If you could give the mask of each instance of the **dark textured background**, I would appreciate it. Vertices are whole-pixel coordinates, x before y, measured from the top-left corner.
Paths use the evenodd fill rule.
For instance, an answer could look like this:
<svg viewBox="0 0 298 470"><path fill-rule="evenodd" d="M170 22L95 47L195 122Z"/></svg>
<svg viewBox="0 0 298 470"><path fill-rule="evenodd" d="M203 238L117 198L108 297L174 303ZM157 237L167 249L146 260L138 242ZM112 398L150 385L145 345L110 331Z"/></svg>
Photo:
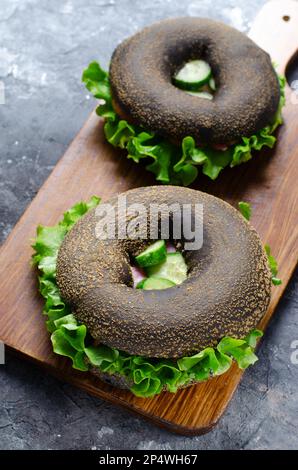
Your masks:
<svg viewBox="0 0 298 470"><path fill-rule="evenodd" d="M0 0L0 80L5 86L6 105L0 105L0 155L1 159L0 192L0 223L3 240L10 231L85 120L95 104L80 83L81 70L93 59L98 59L106 68L114 47L125 37L151 22L165 17L182 15L207 16L222 20L246 32L256 12L264 2L260 0L223 1L107 0ZM0 449L179 449L265 449L272 448L291 449L298 448L298 365L291 364L291 342L298 339L297 275L290 284L259 351L259 362L247 371L225 415L216 429L206 436L189 438L169 434L113 406L85 394L48 376L45 372L21 360L8 356L6 366L0 366Z"/></svg>

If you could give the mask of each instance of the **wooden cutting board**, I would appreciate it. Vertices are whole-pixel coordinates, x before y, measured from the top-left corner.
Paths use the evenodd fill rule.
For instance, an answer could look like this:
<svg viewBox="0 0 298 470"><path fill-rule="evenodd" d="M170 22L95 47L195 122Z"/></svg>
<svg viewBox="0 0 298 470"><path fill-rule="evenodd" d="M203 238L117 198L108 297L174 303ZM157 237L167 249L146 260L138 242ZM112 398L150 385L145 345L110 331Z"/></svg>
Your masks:
<svg viewBox="0 0 298 470"><path fill-rule="evenodd" d="M207 432L218 422L229 402L242 376L242 372L235 366L227 373L202 384L182 390L175 394L165 393L151 399L140 399L129 393L109 386L88 374L74 371L68 361L53 354L44 318L41 314L43 303L37 292L36 274L30 266L31 249L30 242L34 237L38 223L47 225L56 224L63 212L76 202L96 194L105 199L114 194L136 187L155 183L152 177L138 165L129 162L121 152L115 150L104 141L102 123L97 116L93 113L57 165L6 241L0 253L0 339L11 349L36 362L52 373L98 397L126 408L172 431L189 435ZM194 187L215 194L236 206L239 200L249 201L254 209L252 221L265 243L269 243L279 262L279 274L283 281L282 286L274 287L271 305L260 325L262 329L266 327L292 274L297 262L297 236L298 126L298 106L287 87L287 104L284 110L285 125L279 130L278 143L273 151L265 151L250 162L232 170L225 170L216 182L212 182L201 176ZM279 69L282 73L298 47L298 3L291 1L274 1L265 5L254 22L250 36L271 54L273 60L279 64Z"/></svg>

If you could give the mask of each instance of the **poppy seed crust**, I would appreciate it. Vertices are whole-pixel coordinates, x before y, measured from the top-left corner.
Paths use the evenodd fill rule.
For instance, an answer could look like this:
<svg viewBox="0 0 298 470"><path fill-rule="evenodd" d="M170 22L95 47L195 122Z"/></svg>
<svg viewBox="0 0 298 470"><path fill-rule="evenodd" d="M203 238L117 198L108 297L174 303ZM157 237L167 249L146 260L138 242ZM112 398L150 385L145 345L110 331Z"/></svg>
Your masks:
<svg viewBox="0 0 298 470"><path fill-rule="evenodd" d="M121 43L115 50L111 60L109 73L113 102L116 112L123 118L134 124L142 126L146 131L153 131L178 144L185 136L192 136L197 143L222 143L229 144L239 141L241 137L253 135L272 121L278 108L280 93L278 79L269 55L244 34L231 27L216 21L200 18L177 18L162 21L146 28ZM216 91L212 100L207 100L192 96L174 86L171 81L176 72L188 61L201 58L210 64L216 84Z"/></svg>
<svg viewBox="0 0 298 470"><path fill-rule="evenodd" d="M130 260L150 244L153 240L120 239L102 240L97 238L95 229L98 219L95 208L80 219L66 236L59 250L57 264L57 282L63 299L69 303L76 318L87 326L89 332L97 342L134 354L150 357L174 358L192 354L209 346L214 348L225 335L243 339L257 325L267 310L271 293L271 275L262 243L257 233L238 211L220 199L202 192L184 188L170 186L164 187L155 186L130 190L125 193L128 205L138 202L149 208L150 204L203 204L203 247L198 250L183 251L184 242L182 238L182 249L188 268L188 278L181 284L169 289L148 291L134 288ZM117 197L108 200L115 209L117 218ZM149 219L146 228L149 234Z"/></svg>

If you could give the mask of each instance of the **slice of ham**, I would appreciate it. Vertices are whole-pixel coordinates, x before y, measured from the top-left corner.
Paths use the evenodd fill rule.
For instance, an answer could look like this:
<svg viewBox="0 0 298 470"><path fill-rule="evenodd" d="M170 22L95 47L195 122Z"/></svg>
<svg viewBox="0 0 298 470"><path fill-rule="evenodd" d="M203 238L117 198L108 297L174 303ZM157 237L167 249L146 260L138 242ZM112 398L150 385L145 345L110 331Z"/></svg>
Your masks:
<svg viewBox="0 0 298 470"><path fill-rule="evenodd" d="M167 246L167 251L168 253L172 253L176 252L176 248L175 247L171 242L167 242L166 248Z"/></svg>
<svg viewBox="0 0 298 470"><path fill-rule="evenodd" d="M134 288L136 288L136 285L145 278L146 278L146 275L143 269L138 267L132 266L131 265L132 277L133 275Z"/></svg>
<svg viewBox="0 0 298 470"><path fill-rule="evenodd" d="M228 145L224 144L216 144L216 143L211 146L216 150L222 151L226 151L228 149Z"/></svg>

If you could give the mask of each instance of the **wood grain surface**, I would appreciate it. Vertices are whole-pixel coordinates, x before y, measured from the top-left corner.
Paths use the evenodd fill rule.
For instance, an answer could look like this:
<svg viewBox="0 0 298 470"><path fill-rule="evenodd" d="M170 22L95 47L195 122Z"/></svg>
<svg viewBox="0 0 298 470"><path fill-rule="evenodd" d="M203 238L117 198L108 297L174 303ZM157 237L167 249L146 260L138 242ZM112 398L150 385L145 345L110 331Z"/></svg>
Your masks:
<svg viewBox="0 0 298 470"><path fill-rule="evenodd" d="M57 223L63 212L76 202L96 194L106 199L113 194L135 187L154 184L154 180L141 166L128 161L120 151L116 151L104 141L101 120L93 113L57 165L9 236L0 253L0 338L9 348L36 362L55 375L79 387L96 396L126 408L170 430L184 434L200 434L208 431L217 423L227 406L242 376L242 372L235 366L227 373L202 384L182 390L175 394L165 393L151 399L137 398L129 392L122 391L107 385L87 373L77 372L71 369L69 361L53 354L42 311L43 303L37 291L36 273L30 265L32 251L30 244L38 224L50 225ZM267 150L258 155L251 161L237 168L224 171L216 182L212 182L202 175L193 187L221 197L236 206L239 200L249 201L253 208L252 222L265 242L271 245L272 251L279 261L279 275L283 280L283 285L273 288L273 295L269 310L259 326L262 330L266 327L292 274L297 262L297 247L298 115L298 107L287 86L287 103L283 113L285 122L278 132L278 143L272 152ZM271 54L273 60L279 63L279 69L282 73L298 47L298 5L295 1L270 2L259 12L251 31L251 37Z"/></svg>

